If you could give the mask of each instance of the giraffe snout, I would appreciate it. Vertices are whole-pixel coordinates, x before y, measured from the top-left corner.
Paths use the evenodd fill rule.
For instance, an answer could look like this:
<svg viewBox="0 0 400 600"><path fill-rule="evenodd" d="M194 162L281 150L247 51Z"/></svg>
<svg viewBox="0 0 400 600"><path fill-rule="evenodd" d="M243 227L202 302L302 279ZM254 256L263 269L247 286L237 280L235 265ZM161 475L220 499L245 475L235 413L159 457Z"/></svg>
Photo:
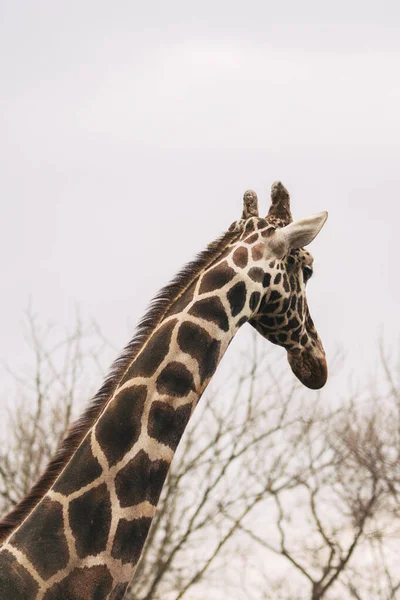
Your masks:
<svg viewBox="0 0 400 600"><path fill-rule="evenodd" d="M296 356L288 352L288 361L293 372L303 385L311 389L321 389L325 384L328 377L328 368L325 353L322 348L314 351L304 351L300 354Z"/></svg>

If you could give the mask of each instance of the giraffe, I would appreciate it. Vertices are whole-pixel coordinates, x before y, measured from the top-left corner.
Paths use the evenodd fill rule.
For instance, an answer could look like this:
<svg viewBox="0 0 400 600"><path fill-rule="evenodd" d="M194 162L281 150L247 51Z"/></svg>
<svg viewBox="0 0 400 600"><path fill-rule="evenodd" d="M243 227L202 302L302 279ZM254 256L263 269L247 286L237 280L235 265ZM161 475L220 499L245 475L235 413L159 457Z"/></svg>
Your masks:
<svg viewBox="0 0 400 600"><path fill-rule="evenodd" d="M271 205L266 218L259 217L257 194L250 190L245 192L242 217L192 262L155 298L132 340L114 365L109 376L85 413L72 428L44 474L28 495L0 524L0 600L122 600L140 557L166 475L183 432L197 403L234 335L246 321L268 340L285 348L291 369L304 385L312 389L322 388L327 379L327 364L323 347L310 315L306 299L305 286L312 274L313 258L304 248L319 233L328 216L324 212L293 222L288 191L279 181L271 187Z"/></svg>

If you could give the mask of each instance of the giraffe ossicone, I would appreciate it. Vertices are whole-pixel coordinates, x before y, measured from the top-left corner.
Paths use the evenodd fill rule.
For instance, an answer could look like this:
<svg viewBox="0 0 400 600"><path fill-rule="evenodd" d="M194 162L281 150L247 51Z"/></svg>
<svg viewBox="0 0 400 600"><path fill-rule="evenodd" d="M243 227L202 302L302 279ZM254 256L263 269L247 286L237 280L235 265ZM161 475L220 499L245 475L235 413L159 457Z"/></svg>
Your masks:
<svg viewBox="0 0 400 600"><path fill-rule="evenodd" d="M259 217L258 206L258 198L256 192L252 190L248 190L244 193L243 200L243 208L242 219L246 219L252 217Z"/></svg>
<svg viewBox="0 0 400 600"><path fill-rule="evenodd" d="M306 283L312 274L313 258L304 247L312 241L326 221L327 212L293 222L288 191L277 181L271 188L271 206L266 217L259 217L257 195L252 191L245 192L242 217L181 272L157 297L139 327L136 335L116 362L108 378L81 419L73 426L49 467L29 494L0 524L0 600L122 600L141 554L172 458L191 415L232 338L241 326L248 322L271 342L285 348L292 371L308 388L319 389L328 379L325 352L310 315L306 298Z"/></svg>

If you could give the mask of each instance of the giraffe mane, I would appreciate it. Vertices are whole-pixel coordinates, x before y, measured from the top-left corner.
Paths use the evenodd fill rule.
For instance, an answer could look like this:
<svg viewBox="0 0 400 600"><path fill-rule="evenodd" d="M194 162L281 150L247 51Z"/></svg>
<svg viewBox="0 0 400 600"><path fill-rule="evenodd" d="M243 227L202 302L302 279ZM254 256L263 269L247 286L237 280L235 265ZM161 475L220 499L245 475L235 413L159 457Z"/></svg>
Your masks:
<svg viewBox="0 0 400 600"><path fill-rule="evenodd" d="M90 430L113 395L126 371L163 318L175 300L179 298L190 286L200 273L215 262L229 245L240 236L242 227L231 228L211 243L190 262L184 266L171 282L162 288L152 300L147 311L139 323L132 339L112 365L108 374L105 379L103 384L81 416L70 427L65 437L59 446L44 472L28 493L0 522L0 543L1 545L32 511L48 491Z"/></svg>

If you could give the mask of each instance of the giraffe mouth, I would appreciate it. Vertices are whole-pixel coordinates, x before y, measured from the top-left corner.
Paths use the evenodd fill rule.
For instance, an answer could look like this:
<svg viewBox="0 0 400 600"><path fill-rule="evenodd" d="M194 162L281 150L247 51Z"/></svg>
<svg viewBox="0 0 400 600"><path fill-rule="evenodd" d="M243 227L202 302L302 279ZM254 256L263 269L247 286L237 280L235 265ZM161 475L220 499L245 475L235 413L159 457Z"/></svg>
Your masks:
<svg viewBox="0 0 400 600"><path fill-rule="evenodd" d="M321 344L321 348L315 348L311 351L304 351L296 356L288 352L288 361L293 372L303 385L311 389L320 389L325 385L328 375L328 368L324 350Z"/></svg>

